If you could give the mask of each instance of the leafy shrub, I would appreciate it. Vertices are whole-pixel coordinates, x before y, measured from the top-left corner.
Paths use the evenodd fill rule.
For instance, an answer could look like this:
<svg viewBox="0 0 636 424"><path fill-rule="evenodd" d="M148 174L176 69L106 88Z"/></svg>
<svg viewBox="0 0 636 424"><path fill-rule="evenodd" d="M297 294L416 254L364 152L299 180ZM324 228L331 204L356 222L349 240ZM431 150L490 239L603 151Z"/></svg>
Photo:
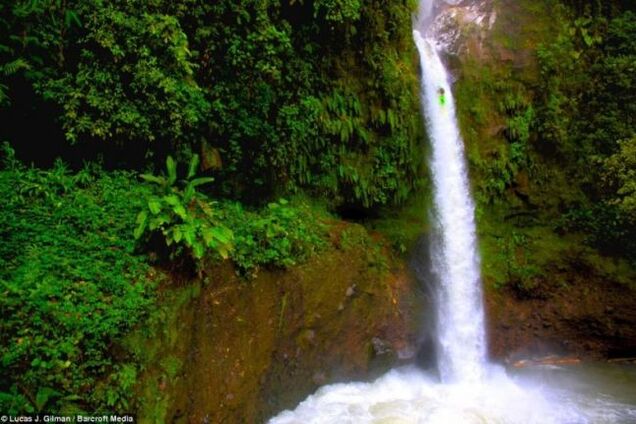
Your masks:
<svg viewBox="0 0 636 424"><path fill-rule="evenodd" d="M636 134L630 139L619 142L619 147L617 152L602 161L601 165L602 173L601 177L602 185L605 190L609 195L608 203L616 206L618 210L624 216L626 220L631 221L631 226L636 226Z"/></svg>
<svg viewBox="0 0 636 424"><path fill-rule="evenodd" d="M324 13L325 19L332 22L341 23L349 20L354 21L360 18L360 14L361 4L360 0L317 0L313 3L316 16L321 12Z"/></svg>
<svg viewBox="0 0 636 424"><path fill-rule="evenodd" d="M178 144L188 141L192 132L200 127L210 106L202 90L193 78L195 67L188 44L188 39L175 16L166 15L157 5L142 0L103 2L93 0L72 4L68 8L45 5L40 12L33 11L29 18L40 24L29 27L35 38L51 38L42 22L47 22L46 14L73 12L81 24L80 37L75 36L72 52L76 59L68 65L62 57L56 67L65 66L69 72L51 72L51 77L36 81L36 87L43 97L59 104L64 111L60 118L66 139L72 143L88 140L131 142L171 141ZM67 41L61 36L58 42L64 45Z"/></svg>
<svg viewBox="0 0 636 424"><path fill-rule="evenodd" d="M558 231L578 231L585 234L586 243L598 249L605 254L625 257L636 262L636 223L621 210L619 206L610 202L606 202L569 210L556 225Z"/></svg>
<svg viewBox="0 0 636 424"><path fill-rule="evenodd" d="M184 253L195 259L201 259L208 248L218 252L223 258L227 258L232 247L233 234L228 228L221 224L211 202L201 193L197 192L196 188L201 185L212 182L213 178L206 177L194 178L199 162L198 155L194 155L191 160L186 178L181 181L177 181L177 164L169 155L166 161L167 176L156 176L148 174L140 175L144 180L153 184L154 192L146 197L144 207L137 217L137 227L134 233L135 238L139 239L145 236L149 237L158 232L162 235L167 246L172 248L171 257L179 256Z"/></svg>
<svg viewBox="0 0 636 424"><path fill-rule="evenodd" d="M550 96L537 106L537 119L541 144L552 143L557 151L562 153L559 164L567 173L568 181L578 181L577 187L585 195L568 206L558 229L562 231L579 231L585 233L587 242L605 253L634 259L636 227L636 210L634 203L636 158L634 117L636 113L636 75L633 71L636 55L636 14L616 8L613 13L603 16L600 9L594 14L588 7L577 11L582 16L570 16L573 11L559 11L562 24L555 40L539 48L539 62L542 75L540 90Z"/></svg>
<svg viewBox="0 0 636 424"><path fill-rule="evenodd" d="M0 335L0 410L9 413L70 410L125 410L130 393L120 383L130 386L132 371L125 380L115 363L129 357L122 349L115 360L114 355L116 342L145 317L155 298L150 270L143 256L134 255L135 242L132 236L135 216L148 192L144 186L131 183L133 175L124 172L104 173L91 166L73 175L59 161L52 170L27 169L14 160L10 151L5 150L5 169L0 171L0 195L4 199L0 211ZM117 400L96 389L100 382L111 391L120 391ZM132 362L127 371L136 367Z"/></svg>
<svg viewBox="0 0 636 424"><path fill-rule="evenodd" d="M234 231L235 237L235 247L230 256L243 274L255 274L261 266L273 266L285 268L305 260L324 245L325 225L320 222L317 214L306 206L292 206L286 200L282 199L277 202L271 203L261 211L255 212L246 211L239 203L227 203L222 207L225 219Z"/></svg>

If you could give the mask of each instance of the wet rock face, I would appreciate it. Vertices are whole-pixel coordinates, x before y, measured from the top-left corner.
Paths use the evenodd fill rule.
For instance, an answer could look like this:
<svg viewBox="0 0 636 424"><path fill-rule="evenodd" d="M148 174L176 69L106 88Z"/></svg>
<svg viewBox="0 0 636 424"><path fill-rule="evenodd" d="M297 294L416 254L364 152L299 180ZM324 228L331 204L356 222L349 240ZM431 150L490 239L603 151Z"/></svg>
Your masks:
<svg viewBox="0 0 636 424"><path fill-rule="evenodd" d="M305 264L287 271L262 270L253 281L241 281L228 266L211 270L212 282L204 288L198 300L189 306L194 309L194 323L189 336L182 335L190 344L181 379L172 389L176 399L167 415L168 422L253 423L263 422L284 409L292 408L322 385L344 381L369 379L379 375L391 367L415 359L403 353L415 350L415 319L411 316L420 308L410 301L412 283L403 266L386 257L391 267L391 272L375 268L363 246L344 249L334 248Z"/></svg>
<svg viewBox="0 0 636 424"><path fill-rule="evenodd" d="M627 286L591 275L579 276L573 270L568 286L553 290L549 296L522 299L507 290L488 293L487 300L491 356L510 362L525 358L536 358L552 354L565 355L573 355L581 358L602 359L630 358L636 356L636 329L633 325L636 320L636 311L633 307L636 303L636 292Z"/></svg>
<svg viewBox="0 0 636 424"><path fill-rule="evenodd" d="M467 1L455 0L456 1L447 0L437 3L437 11L433 12L435 18L428 28L427 34L437 40L440 48L449 54L454 55L474 54L478 52L468 50L481 49L483 42L496 22L497 14L492 0Z"/></svg>

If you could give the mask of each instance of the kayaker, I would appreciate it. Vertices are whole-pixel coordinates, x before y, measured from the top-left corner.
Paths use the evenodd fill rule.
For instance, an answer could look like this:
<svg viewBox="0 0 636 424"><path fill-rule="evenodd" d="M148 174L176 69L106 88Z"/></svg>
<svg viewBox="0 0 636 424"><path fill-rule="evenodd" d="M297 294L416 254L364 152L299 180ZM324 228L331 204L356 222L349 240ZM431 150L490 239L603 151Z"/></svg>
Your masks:
<svg viewBox="0 0 636 424"><path fill-rule="evenodd" d="M445 92L444 88L440 87L438 91L439 97L439 101L441 106L444 106L446 101L445 96Z"/></svg>

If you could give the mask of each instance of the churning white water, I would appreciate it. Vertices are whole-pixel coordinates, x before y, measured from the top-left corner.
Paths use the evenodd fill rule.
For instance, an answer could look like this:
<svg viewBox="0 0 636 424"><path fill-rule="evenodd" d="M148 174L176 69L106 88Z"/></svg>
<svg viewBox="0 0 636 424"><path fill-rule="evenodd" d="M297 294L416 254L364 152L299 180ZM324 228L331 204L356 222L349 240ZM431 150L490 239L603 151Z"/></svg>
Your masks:
<svg viewBox="0 0 636 424"><path fill-rule="evenodd" d="M509 378L502 369L493 368L482 383L440 383L438 379L411 366L391 371L373 383L358 383L336 384L323 387L304 401L293 411L285 411L270 420L270 424L458 424L468 423L483 424L489 423L498 424L512 423L519 424L576 424L631 423L636 422L636 407L622 404L595 391L595 383L581 378L577 385L578 390L595 392L592 396L574 390L559 388L559 380L565 380L567 370L552 370L556 375L548 386L529 379L521 380Z"/></svg>
<svg viewBox="0 0 636 424"><path fill-rule="evenodd" d="M560 387L553 380L546 384L539 380L510 378L503 368L489 363L486 356L486 339L473 206L461 138L456 118L454 102L447 72L440 58L434 39L424 37L415 29L414 38L420 54L422 73L422 103L432 148L430 163L434 184L435 205L433 215L437 226L432 238L432 270L436 277L437 339L438 375L429 374L415 367L409 367L393 370L372 383L350 383L325 386L304 401L293 411L285 411L270 420L270 424L333 424L444 423L523 423L560 424L636 422L636 408L607 398L588 388L585 393ZM431 13L431 0L423 2L419 13Z"/></svg>

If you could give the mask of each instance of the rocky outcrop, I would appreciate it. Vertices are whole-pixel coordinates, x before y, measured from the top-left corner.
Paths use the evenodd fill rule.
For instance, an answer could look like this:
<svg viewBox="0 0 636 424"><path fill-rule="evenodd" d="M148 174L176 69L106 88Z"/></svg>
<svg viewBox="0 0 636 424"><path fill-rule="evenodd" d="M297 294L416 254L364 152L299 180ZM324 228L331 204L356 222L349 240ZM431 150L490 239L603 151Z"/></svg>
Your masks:
<svg viewBox="0 0 636 424"><path fill-rule="evenodd" d="M217 266L208 270L209 282L201 287L199 295L182 307L189 318L175 324L179 327L176 344L183 366L177 375L165 381L157 397L163 399L163 415L156 415L156 408L145 406L148 421L228 423L259 423L286 408L291 408L322 385L341 381L367 380L402 362L413 359L416 330L413 316L419 308L413 302L411 280L405 267L373 245L366 244L363 238L351 240L352 233L367 234L359 225L343 224L334 236L334 245L305 264L286 270L261 270L253 280L245 281L237 276L231 266ZM146 376L147 384L154 384L156 377Z"/></svg>
<svg viewBox="0 0 636 424"><path fill-rule="evenodd" d="M483 48L483 42L487 38L497 19L497 13L492 0L452 1L438 1L434 19L428 27L427 33L436 39L442 50L451 55L465 55L478 56Z"/></svg>
<svg viewBox="0 0 636 424"><path fill-rule="evenodd" d="M489 320L490 348L492 356L512 363L521 358L541 357L549 354L572 355L585 359L615 359L636 357L636 308L636 291L629 285L610 280L588 269L586 273L581 273L583 268L563 271L547 277L549 281L560 283L558 287L550 287L543 296L531 298L521 297L513 290L509 289L489 292L487 298L487 307Z"/></svg>

